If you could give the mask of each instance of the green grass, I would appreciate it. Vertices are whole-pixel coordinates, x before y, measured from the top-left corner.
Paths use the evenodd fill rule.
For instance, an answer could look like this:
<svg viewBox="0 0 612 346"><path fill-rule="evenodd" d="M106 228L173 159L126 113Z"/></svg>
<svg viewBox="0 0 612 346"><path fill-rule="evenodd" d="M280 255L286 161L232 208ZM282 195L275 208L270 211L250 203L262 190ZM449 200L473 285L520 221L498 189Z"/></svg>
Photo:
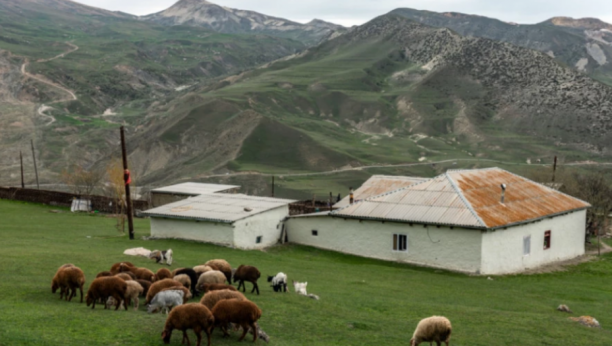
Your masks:
<svg viewBox="0 0 612 346"><path fill-rule="evenodd" d="M184 241L147 241L139 239L148 233L149 221L140 219L135 221L137 240L130 241L113 230L114 219L101 216L74 215L62 208L59 214L51 213L52 207L0 200L0 228L2 237L3 269L0 273L0 345L158 345L166 315L148 315L142 306L139 311L92 310L76 301L66 303L50 292L50 281L58 266L70 262L85 270L88 285L98 271L107 270L113 262L125 260L156 270L159 266L144 259L122 255L124 249L141 246L151 249L172 248L175 254L175 267L197 265L214 258L226 258L232 265L247 264L256 265L264 275L284 271L292 279L309 282L308 291L321 296L320 302L294 294L275 294L261 278L261 296L246 294L264 310L259 324L272 337L270 345L406 345L416 324L421 318L436 314L446 315L453 323L452 345L612 345L612 313L609 308L612 298L612 255L604 255L600 260L573 267L566 272L538 275L497 277L493 280L367 259L293 245L272 248L267 251L244 251ZM569 315L554 310L561 303L571 306L576 316L591 315L601 322L603 329L589 329L568 320ZM238 334L223 340L218 330L213 337L213 345L237 345ZM172 344L179 345L181 333L174 333Z"/></svg>

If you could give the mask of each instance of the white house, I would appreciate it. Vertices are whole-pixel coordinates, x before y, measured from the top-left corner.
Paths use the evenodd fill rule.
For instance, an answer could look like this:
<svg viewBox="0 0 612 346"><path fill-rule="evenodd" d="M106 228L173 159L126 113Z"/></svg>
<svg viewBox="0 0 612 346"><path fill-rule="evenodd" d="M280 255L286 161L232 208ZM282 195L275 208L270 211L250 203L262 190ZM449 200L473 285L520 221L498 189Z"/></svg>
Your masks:
<svg viewBox="0 0 612 346"><path fill-rule="evenodd" d="M402 262L463 272L489 275L514 273L553 262L571 259L584 254L586 210L590 204L499 168L475 170L453 170L434 178L352 204L336 211L292 217L286 222L289 242L297 243L367 257Z"/></svg>
<svg viewBox="0 0 612 346"><path fill-rule="evenodd" d="M221 245L244 249L257 249L276 244L280 238L283 220L289 215L289 204L295 201L282 199L250 196L239 194L224 194L212 193L200 195L152 209L142 213L151 217L151 236L162 238L187 239L213 243Z"/></svg>
<svg viewBox="0 0 612 346"><path fill-rule="evenodd" d="M223 193L236 193L241 186L203 183L188 182L155 189L151 191L151 199L152 207L157 207L188 198L204 194Z"/></svg>

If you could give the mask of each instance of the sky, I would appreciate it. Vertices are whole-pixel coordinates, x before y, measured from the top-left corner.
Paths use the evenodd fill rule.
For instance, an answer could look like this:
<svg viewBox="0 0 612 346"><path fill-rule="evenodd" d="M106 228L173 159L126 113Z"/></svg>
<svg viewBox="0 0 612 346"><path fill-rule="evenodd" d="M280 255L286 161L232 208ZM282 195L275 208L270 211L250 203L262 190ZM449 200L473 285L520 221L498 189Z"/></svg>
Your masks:
<svg viewBox="0 0 612 346"><path fill-rule="evenodd" d="M612 0L447 0L304 0L300 1L292 0L212 0L216 4L233 8L250 10L303 23L316 18L347 26L359 25L396 8L404 7L439 12L457 12L480 15L499 19L504 21L525 24L531 24L541 22L555 16L565 16L577 18L588 17L595 17L612 24ZM120 11L137 15L143 15L158 12L167 8L174 4L177 0L75 0L81 3L109 10Z"/></svg>

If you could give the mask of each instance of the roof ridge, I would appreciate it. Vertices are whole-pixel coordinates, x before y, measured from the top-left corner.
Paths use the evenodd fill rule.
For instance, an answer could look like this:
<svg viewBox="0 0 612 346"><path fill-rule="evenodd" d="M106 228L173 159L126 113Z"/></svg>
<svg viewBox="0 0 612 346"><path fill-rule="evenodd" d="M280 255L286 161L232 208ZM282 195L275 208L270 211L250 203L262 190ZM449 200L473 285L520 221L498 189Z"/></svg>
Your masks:
<svg viewBox="0 0 612 346"><path fill-rule="evenodd" d="M461 190L456 184L452 178L449 174L448 170L447 172L443 174L445 175L449 182L464 204L467 208L480 224L480 225L484 227L488 227L482 219L476 212L471 204L463 194Z"/></svg>

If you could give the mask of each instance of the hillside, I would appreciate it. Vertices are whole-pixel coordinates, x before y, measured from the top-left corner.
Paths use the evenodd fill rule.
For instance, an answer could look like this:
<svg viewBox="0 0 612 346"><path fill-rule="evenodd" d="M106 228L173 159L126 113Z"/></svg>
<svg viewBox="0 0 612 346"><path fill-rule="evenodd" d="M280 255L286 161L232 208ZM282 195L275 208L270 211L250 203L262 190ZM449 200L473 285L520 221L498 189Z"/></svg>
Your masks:
<svg viewBox="0 0 612 346"><path fill-rule="evenodd" d="M566 17L556 17L542 23L531 25L527 25L504 22L496 19L479 16L451 12L440 13L403 8L390 12L423 24L438 27L446 27L464 36L481 37L509 43L543 52L569 66L585 73L608 84L612 84L612 64L608 63L612 60L612 40L611 25L600 20L588 18L584 19L574 19Z"/></svg>

